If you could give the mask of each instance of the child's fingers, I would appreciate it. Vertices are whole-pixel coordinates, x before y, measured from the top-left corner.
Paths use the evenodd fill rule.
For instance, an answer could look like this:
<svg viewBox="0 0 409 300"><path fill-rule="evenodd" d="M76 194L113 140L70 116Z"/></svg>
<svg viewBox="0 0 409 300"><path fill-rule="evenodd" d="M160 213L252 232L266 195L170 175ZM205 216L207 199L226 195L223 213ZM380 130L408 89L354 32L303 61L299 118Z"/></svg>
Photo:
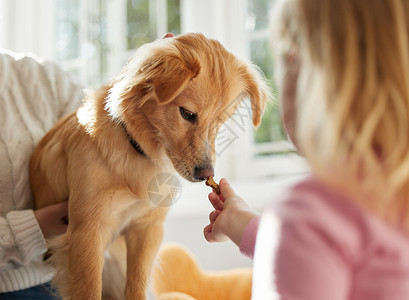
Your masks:
<svg viewBox="0 0 409 300"><path fill-rule="evenodd" d="M209 215L209 221L212 223L214 223L217 218L221 212L220 210L214 210L216 211L212 211Z"/></svg>
<svg viewBox="0 0 409 300"><path fill-rule="evenodd" d="M212 231L212 224L208 224L204 229L204 231L203 231L205 239L209 242L213 242L212 233L211 235Z"/></svg>
<svg viewBox="0 0 409 300"><path fill-rule="evenodd" d="M220 242L228 240L228 237L215 232L214 230L213 232L213 224L211 223L204 228L203 232L205 239L209 242Z"/></svg>
<svg viewBox="0 0 409 300"><path fill-rule="evenodd" d="M221 195L219 195L222 201L224 202L224 199L235 196L236 194L229 183L226 178L222 178L220 181L219 186L221 193Z"/></svg>
<svg viewBox="0 0 409 300"><path fill-rule="evenodd" d="M208 195L208 198L210 201L215 210L223 210L223 203L218 194L217 194L213 192Z"/></svg>
<svg viewBox="0 0 409 300"><path fill-rule="evenodd" d="M222 194L217 194L220 199L224 204L225 200L225 199Z"/></svg>

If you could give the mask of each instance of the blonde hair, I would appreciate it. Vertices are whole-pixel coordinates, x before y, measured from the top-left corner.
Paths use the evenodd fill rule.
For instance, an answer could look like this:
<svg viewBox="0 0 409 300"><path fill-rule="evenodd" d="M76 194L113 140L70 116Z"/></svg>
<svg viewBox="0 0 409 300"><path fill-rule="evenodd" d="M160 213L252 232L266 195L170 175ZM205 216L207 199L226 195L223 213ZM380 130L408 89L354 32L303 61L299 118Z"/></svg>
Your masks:
<svg viewBox="0 0 409 300"><path fill-rule="evenodd" d="M406 218L405 228L409 228L409 184L409 1L405 0L279 0L273 18L274 38L279 53L283 54L287 51L293 51L300 57L301 65L297 86L296 107L297 105L296 135L299 148L316 173L324 179L352 193L370 196L363 203L388 219L399 222Z"/></svg>

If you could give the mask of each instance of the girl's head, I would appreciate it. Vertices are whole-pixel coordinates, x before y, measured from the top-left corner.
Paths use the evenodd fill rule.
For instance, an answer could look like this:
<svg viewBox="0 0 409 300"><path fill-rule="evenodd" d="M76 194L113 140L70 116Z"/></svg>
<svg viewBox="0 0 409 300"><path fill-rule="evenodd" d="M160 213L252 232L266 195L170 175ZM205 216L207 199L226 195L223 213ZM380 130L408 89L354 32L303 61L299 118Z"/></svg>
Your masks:
<svg viewBox="0 0 409 300"><path fill-rule="evenodd" d="M388 199L395 197L409 199L409 1L405 0L277 0L275 12L272 18L273 42L279 67L278 82L284 91L281 103L287 108L294 105L296 116L287 126L294 129L290 134L314 170L325 179L350 186L363 192L386 195ZM377 200L377 205L384 204Z"/></svg>

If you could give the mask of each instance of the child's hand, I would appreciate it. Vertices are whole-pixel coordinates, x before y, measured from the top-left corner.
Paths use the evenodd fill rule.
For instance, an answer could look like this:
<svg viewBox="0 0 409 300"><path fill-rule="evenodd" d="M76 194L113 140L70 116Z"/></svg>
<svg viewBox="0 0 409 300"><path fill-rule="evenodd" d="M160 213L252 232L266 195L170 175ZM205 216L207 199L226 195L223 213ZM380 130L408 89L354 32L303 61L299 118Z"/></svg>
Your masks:
<svg viewBox="0 0 409 300"><path fill-rule="evenodd" d="M204 228L204 235L207 241L212 242L219 242L231 239L236 245L240 245L242 234L247 225L257 214L249 209L248 205L241 197L236 194L226 179L222 179L219 184L221 194L210 193L208 197L215 210L211 212L209 216L210 224Z"/></svg>

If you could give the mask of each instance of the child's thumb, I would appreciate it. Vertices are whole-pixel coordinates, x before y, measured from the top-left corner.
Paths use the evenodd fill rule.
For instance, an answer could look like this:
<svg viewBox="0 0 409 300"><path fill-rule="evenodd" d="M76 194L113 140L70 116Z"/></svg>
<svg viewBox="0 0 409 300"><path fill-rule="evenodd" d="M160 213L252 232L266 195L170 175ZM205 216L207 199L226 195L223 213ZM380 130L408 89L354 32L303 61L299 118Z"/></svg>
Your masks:
<svg viewBox="0 0 409 300"><path fill-rule="evenodd" d="M219 183L220 191L224 199L226 199L230 197L232 197L236 195L235 191L233 189L226 178L222 178Z"/></svg>

